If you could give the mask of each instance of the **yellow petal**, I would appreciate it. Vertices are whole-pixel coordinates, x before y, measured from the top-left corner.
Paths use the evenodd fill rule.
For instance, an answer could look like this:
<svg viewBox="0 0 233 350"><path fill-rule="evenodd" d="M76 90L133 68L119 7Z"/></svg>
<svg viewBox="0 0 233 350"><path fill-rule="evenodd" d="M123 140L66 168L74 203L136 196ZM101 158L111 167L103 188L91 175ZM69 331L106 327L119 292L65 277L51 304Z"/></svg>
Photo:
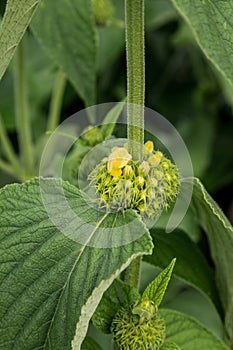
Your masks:
<svg viewBox="0 0 233 350"><path fill-rule="evenodd" d="M154 149L154 145L152 141L147 141L144 145L144 150L145 154L152 153Z"/></svg>
<svg viewBox="0 0 233 350"><path fill-rule="evenodd" d="M116 168L112 169L109 173L111 173L109 174L115 177L119 177L122 173L122 170L118 168Z"/></svg>
<svg viewBox="0 0 233 350"><path fill-rule="evenodd" d="M157 152L148 158L148 161L151 165L156 166L159 164L163 155L161 152L157 151Z"/></svg>

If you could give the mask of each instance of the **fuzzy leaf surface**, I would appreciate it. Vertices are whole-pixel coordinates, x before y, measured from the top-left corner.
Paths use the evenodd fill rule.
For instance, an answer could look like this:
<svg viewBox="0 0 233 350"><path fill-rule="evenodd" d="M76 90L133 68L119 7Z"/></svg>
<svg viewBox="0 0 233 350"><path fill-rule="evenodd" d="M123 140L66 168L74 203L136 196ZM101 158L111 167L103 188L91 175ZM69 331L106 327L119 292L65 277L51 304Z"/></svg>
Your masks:
<svg viewBox="0 0 233 350"><path fill-rule="evenodd" d="M193 318L179 312L166 309L160 309L160 313L161 317L165 319L166 325L166 341L173 342L177 344L182 350L194 350L198 349L205 350L229 350L229 348L218 338Z"/></svg>
<svg viewBox="0 0 233 350"><path fill-rule="evenodd" d="M22 1L14 0L8 0L6 8L3 19L1 22L0 33L0 81L4 74L24 33L26 30L38 5L39 5L40 0L20 0Z"/></svg>
<svg viewBox="0 0 233 350"><path fill-rule="evenodd" d="M164 295L171 277L172 273L173 270L175 265L176 259L173 259L169 265L149 284L145 290L142 295L142 299L152 300L154 302L155 306L159 306L162 301Z"/></svg>
<svg viewBox="0 0 233 350"><path fill-rule="evenodd" d="M87 204L79 190L68 183L58 179L41 179L32 180L23 184L8 185L0 191L0 350L30 350L34 349L55 350L70 350L72 342L76 333L73 349L79 349L86 334L88 323L104 292L118 275L131 261L134 257L143 254L151 253L152 243L149 234L144 225L133 212L107 214L96 210ZM140 231L144 234L135 240L121 246L109 248L93 247L94 243L98 242L103 231L110 237L114 229L116 241L123 242L126 236L131 234L128 230L127 222L131 222L134 227L133 234ZM51 211L49 216L42 202L41 193ZM83 244L79 243L77 236L86 240ZM62 200L64 196L70 208L68 209ZM59 221L62 226L58 229Z"/></svg>
<svg viewBox="0 0 233 350"><path fill-rule="evenodd" d="M55 2L52 0L42 0L36 15L31 24L33 31L37 38L48 54L61 69L73 85L79 95L84 101L86 106L95 104L95 97L96 45L96 33L94 19L92 12L91 0L58 0Z"/></svg>
<svg viewBox="0 0 233 350"><path fill-rule="evenodd" d="M172 0L172 2L190 26L200 47L208 58L228 81L233 87L233 72L232 68L233 62L233 24L232 20L233 16L233 10L232 1L222 1L204 0L200 1L180 0Z"/></svg>

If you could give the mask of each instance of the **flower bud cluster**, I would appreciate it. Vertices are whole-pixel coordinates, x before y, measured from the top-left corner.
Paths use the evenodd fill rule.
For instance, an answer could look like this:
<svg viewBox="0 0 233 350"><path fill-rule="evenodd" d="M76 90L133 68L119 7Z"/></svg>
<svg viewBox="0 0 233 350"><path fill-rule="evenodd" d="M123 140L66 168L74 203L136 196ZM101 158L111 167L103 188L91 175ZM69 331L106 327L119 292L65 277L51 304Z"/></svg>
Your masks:
<svg viewBox="0 0 233 350"><path fill-rule="evenodd" d="M111 0L92 0L92 3L94 12L95 20L98 25L104 25L108 24L109 21L111 21L114 13L114 8L112 3Z"/></svg>
<svg viewBox="0 0 233 350"><path fill-rule="evenodd" d="M172 201L176 198L179 188L179 180L177 167L159 151L154 151L154 147L153 142L149 141L144 144L144 157L142 161L134 161L128 151L127 146L123 147L114 147L109 157L102 160L91 173L89 178L94 186L99 197L101 207L105 207L108 210L121 210L132 209L137 211L145 220L158 218L164 208L167 209Z"/></svg>
<svg viewBox="0 0 233 350"><path fill-rule="evenodd" d="M149 300L147 301L143 300L133 307L128 307L119 309L112 322L111 328L111 332L113 337L113 341L118 345L119 349L124 350L147 350L159 350L164 341L165 337L165 324L164 320L160 318L156 307L154 307L153 302ZM143 303L145 305L139 305Z"/></svg>

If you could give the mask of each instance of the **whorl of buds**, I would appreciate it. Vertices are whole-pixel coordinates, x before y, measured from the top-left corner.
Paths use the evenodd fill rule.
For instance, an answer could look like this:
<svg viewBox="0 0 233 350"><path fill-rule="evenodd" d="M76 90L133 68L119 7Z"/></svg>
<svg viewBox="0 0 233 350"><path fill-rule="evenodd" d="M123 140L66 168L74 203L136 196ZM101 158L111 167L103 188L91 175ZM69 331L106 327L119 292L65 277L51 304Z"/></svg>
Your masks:
<svg viewBox="0 0 233 350"><path fill-rule="evenodd" d="M165 337L165 324L164 320L160 318L157 309L150 300L143 300L137 303L134 307L123 308L119 309L112 322L111 328L111 332L113 337L113 341L118 345L119 349L124 350L159 350L164 341Z"/></svg>
<svg viewBox="0 0 233 350"><path fill-rule="evenodd" d="M89 175L89 180L91 180L91 184L95 186L96 192L99 197L101 207L105 207L108 210L119 210L134 209L146 220L157 219L163 210L168 208L170 204L177 196L179 188L179 180L177 167L159 151L154 151L154 147L153 142L149 141L144 144L144 156L143 160L139 162L133 160L127 149L127 145L124 147L114 147L108 158L104 158Z"/></svg>

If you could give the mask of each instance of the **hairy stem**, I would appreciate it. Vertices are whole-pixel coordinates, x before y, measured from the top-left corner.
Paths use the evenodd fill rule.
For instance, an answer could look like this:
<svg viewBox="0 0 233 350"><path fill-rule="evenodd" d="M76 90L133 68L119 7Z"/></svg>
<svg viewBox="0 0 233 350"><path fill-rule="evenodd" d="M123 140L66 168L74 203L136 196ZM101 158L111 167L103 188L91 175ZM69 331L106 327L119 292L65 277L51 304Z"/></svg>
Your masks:
<svg viewBox="0 0 233 350"><path fill-rule="evenodd" d="M128 120L127 120L129 147L129 151L132 155L133 159L137 160L141 160L143 157L144 129L144 111L145 89L145 60L144 53L145 49L144 36L144 0L125 0L126 35L127 74L127 114ZM137 288L138 288L140 279L141 257L137 257L125 271L124 280L128 283Z"/></svg>
<svg viewBox="0 0 233 350"><path fill-rule="evenodd" d="M66 79L65 74L61 71L59 71L57 77L53 91L52 96L48 121L47 128L48 131L54 131L58 125L60 117L61 110L63 97L64 92L66 83Z"/></svg>
<svg viewBox="0 0 233 350"><path fill-rule="evenodd" d="M126 31L126 42L127 64L127 83L128 121L128 128L129 150L135 160L143 158L144 127L144 111L145 89L145 64L144 53L145 49L144 38L144 0L126 0L125 3Z"/></svg>
<svg viewBox="0 0 233 350"><path fill-rule="evenodd" d="M33 149L31 133L30 116L29 118L28 101L26 88L25 65L25 59L24 40L22 40L18 47L16 54L15 80L15 103L16 109L15 109L17 124L18 133L20 150L20 154L25 173L29 176L33 174Z"/></svg>

